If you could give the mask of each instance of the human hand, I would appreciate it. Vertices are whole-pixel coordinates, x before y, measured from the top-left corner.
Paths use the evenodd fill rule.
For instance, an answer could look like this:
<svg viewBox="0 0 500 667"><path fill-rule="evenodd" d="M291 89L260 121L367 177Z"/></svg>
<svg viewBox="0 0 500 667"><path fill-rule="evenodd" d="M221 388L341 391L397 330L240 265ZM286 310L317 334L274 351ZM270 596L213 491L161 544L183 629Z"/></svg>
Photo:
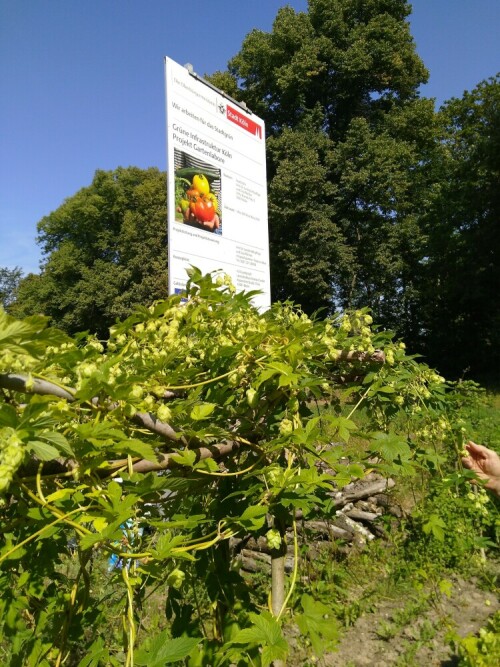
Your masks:
<svg viewBox="0 0 500 667"><path fill-rule="evenodd" d="M469 441L465 447L469 456L462 458L462 462L465 468L469 469L476 473L477 477L481 480L485 482L484 486L495 493L500 497L500 457L496 452L476 443Z"/></svg>

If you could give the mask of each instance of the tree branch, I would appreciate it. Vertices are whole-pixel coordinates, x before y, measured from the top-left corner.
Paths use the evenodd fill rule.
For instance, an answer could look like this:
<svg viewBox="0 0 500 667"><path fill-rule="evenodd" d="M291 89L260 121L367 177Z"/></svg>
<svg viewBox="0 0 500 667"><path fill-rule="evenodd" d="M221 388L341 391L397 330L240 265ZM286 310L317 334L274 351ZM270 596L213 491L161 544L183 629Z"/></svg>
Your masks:
<svg viewBox="0 0 500 667"><path fill-rule="evenodd" d="M195 463L211 458L218 460L238 450L241 444L233 440L221 443L192 449L196 456ZM174 460L175 453L158 454L157 462L143 459L136 461L132 466L133 471L143 473L172 469L183 466ZM43 463L43 476L64 474L75 470L79 466L74 459L56 459ZM107 467L95 469L95 474L102 478L107 477L121 468L128 466L128 459L109 460ZM32 459L21 467L18 474L22 478L34 476L38 472L39 461Z"/></svg>
<svg viewBox="0 0 500 667"><path fill-rule="evenodd" d="M210 458L217 460L230 454L239 449L240 444L234 441L228 441L228 442L196 448L189 451L195 451L197 463ZM147 472L164 470L181 466L174 459L175 454L170 453L168 454L159 454L157 462L142 460L134 463L132 467L134 472L146 473ZM127 459L111 461L110 464L114 469L127 465Z"/></svg>
<svg viewBox="0 0 500 667"><path fill-rule="evenodd" d="M168 424L159 420L153 415L150 413L142 413L138 412L130 419L136 424L143 427L156 434L182 445L187 446L187 442L184 437L179 434Z"/></svg>
<svg viewBox="0 0 500 667"><path fill-rule="evenodd" d="M52 382L35 378L31 382L27 376L20 374L0 374L0 387L6 389L25 393L41 395L48 395L67 400L69 402L73 402L76 400L74 395L75 390L71 388L67 390ZM151 414L138 412L130 420L142 427L167 439L186 446L187 442L168 424L157 419ZM90 401L94 407L99 407L99 402L97 398L94 398ZM117 406L117 403L113 403L107 407L114 410Z"/></svg>
<svg viewBox="0 0 500 667"><path fill-rule="evenodd" d="M8 374L0 374L0 387L6 389L26 393L31 393L41 395L51 395L56 397L65 399L71 402L75 400L73 394L59 386L49 381L33 378L32 384L28 382L28 377L20 374L6 373ZM29 387L27 389L27 382Z"/></svg>
<svg viewBox="0 0 500 667"><path fill-rule="evenodd" d="M385 353L381 350L376 350L372 353L364 351L355 351L341 350L337 356L337 361L345 361L349 362L360 361L362 362L367 361L372 361L378 363L385 363Z"/></svg>

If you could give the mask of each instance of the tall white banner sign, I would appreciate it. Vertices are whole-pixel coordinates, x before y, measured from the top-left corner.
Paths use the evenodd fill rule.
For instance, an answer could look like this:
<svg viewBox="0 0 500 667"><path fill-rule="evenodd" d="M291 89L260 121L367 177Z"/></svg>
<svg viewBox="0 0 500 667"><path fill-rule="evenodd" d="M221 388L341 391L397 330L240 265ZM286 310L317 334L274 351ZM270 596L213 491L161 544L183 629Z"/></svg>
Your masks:
<svg viewBox="0 0 500 667"><path fill-rule="evenodd" d="M263 121L193 75L184 67L166 57L165 62L167 125L168 215L169 294L182 291L187 281L186 269L193 265L205 273L219 269L230 275L238 291L259 290L263 293L254 297L254 304L261 309L270 306L269 256L265 148L265 130Z"/></svg>

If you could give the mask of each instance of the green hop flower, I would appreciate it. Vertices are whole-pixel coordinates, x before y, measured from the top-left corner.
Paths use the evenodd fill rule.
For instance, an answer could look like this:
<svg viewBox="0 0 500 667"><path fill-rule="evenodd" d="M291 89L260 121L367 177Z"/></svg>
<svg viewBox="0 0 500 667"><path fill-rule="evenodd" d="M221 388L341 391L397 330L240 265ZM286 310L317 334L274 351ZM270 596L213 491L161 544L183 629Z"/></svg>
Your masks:
<svg viewBox="0 0 500 667"><path fill-rule="evenodd" d="M184 582L186 574L181 570L176 568L167 576L167 585L170 587L177 589L177 590L181 588Z"/></svg>
<svg viewBox="0 0 500 667"><path fill-rule="evenodd" d="M266 534L266 538L270 549L276 550L280 548L281 542L281 536L278 530L274 529L270 529Z"/></svg>

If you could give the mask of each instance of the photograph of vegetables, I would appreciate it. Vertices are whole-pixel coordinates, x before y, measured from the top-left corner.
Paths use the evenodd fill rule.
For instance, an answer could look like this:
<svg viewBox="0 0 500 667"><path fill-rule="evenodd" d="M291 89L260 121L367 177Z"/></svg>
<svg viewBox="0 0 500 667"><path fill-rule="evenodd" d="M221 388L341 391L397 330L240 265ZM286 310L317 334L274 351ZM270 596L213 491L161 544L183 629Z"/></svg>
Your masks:
<svg viewBox="0 0 500 667"><path fill-rule="evenodd" d="M221 175L220 170L182 151L175 150L174 154L175 168L175 206L176 212L175 221L221 235L222 231L221 206Z"/></svg>

